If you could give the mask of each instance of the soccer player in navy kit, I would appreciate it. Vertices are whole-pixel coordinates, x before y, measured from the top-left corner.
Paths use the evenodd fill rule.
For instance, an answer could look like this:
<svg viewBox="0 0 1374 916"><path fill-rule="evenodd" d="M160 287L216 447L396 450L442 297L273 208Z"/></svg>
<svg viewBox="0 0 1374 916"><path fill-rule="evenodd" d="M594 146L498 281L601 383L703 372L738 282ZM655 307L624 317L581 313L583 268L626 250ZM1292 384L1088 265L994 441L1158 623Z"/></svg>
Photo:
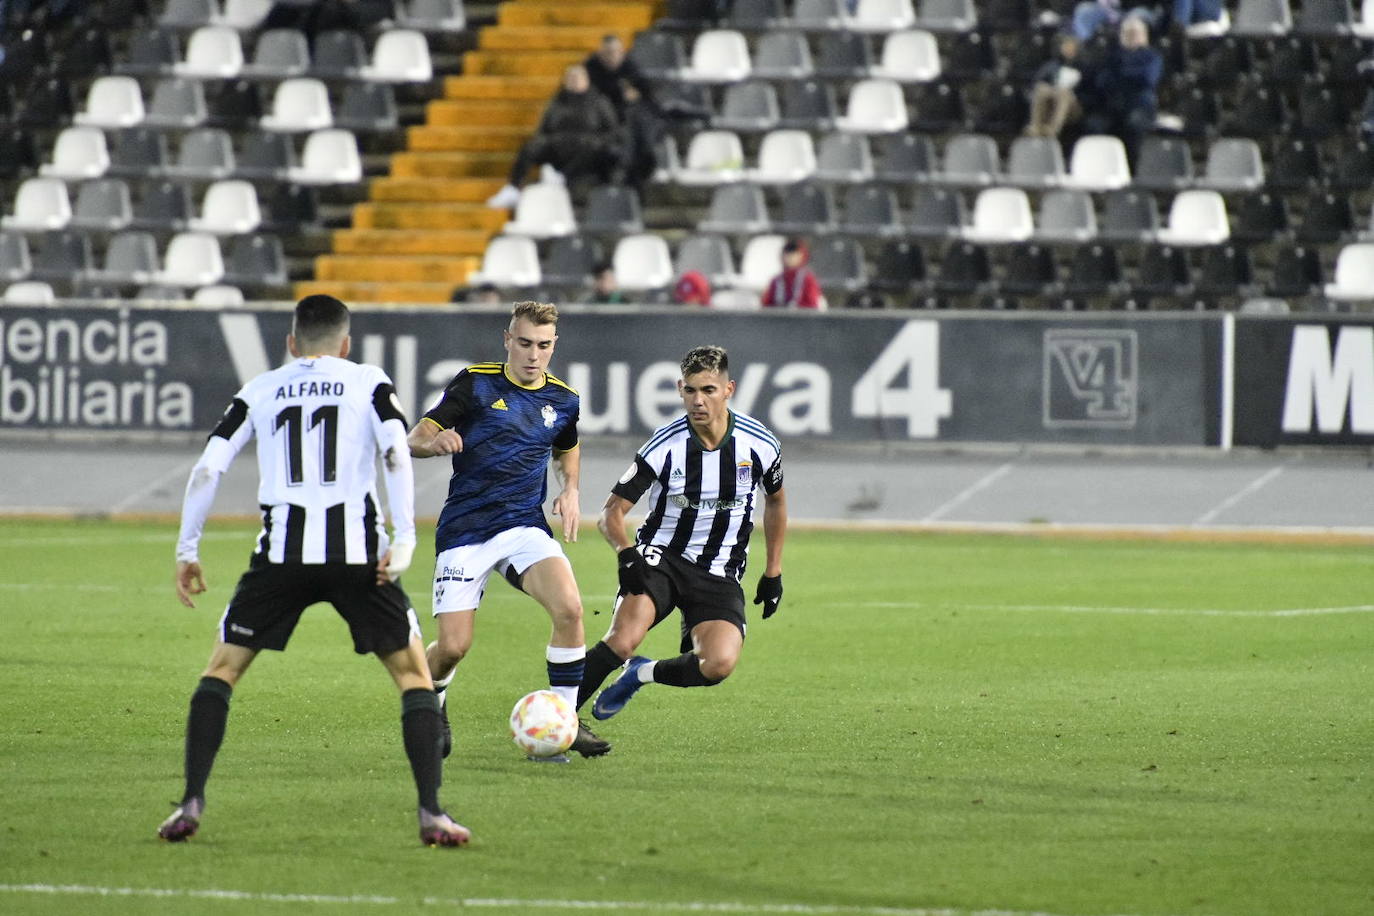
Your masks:
<svg viewBox="0 0 1374 916"><path fill-rule="evenodd" d="M426 845L463 846L470 840L470 832L441 809L439 802L441 716L413 609L397 578L410 564L415 544L412 467L405 441L406 424L390 380L381 369L348 361L350 316L342 301L314 294L299 301L287 345L293 361L250 380L232 400L192 470L184 498L175 580L178 599L189 608L206 587L197 547L220 479L238 453L256 436L263 527L250 562L224 612L209 664L191 698L185 742L185 790L179 807L158 827L161 839L184 842L197 832L205 805L205 786L225 733L232 690L261 649L284 650L303 609L316 602L330 602L348 623L356 652L377 654L401 692L403 741L418 791L420 838ZM381 456L394 536L388 541L377 499L376 462Z"/></svg>
<svg viewBox="0 0 1374 916"><path fill-rule="evenodd" d="M624 664L625 672L596 698L592 715L601 721L617 714L644 683L656 683L682 687L713 686L730 675L738 662L746 630L742 587L757 489L762 488L764 504L765 566L753 602L762 605L764 620L776 612L782 597L782 557L787 521L780 443L762 423L728 407L735 388L724 348L704 345L688 352L682 360L678 389L687 413L654 432L611 491L597 524L603 536L617 552L620 588L610 629L588 654L578 705L585 703L614 669ZM633 654L651 629L676 608L681 609L683 638L679 657L656 661ZM633 541L626 534L626 514L647 492L648 513Z"/></svg>
<svg viewBox="0 0 1374 916"><path fill-rule="evenodd" d="M579 494L580 464L577 429L579 398L575 391L547 371L556 341L557 308L551 304L526 301L514 304L510 323L503 334L506 362L475 363L455 376L439 401L411 430L408 439L412 458L452 455L453 475L437 527L433 612L438 621L438 639L427 648L428 661L444 712L446 757L452 746L447 724L446 694L459 662L472 648L475 614L493 571L543 605L553 624L545 659L550 688L574 706L583 671L585 652L582 603L572 569L543 515L550 458L563 488L552 502L552 513L561 518L563 539L575 542L580 520ZM600 756L611 748L582 725L572 748L585 756Z"/></svg>

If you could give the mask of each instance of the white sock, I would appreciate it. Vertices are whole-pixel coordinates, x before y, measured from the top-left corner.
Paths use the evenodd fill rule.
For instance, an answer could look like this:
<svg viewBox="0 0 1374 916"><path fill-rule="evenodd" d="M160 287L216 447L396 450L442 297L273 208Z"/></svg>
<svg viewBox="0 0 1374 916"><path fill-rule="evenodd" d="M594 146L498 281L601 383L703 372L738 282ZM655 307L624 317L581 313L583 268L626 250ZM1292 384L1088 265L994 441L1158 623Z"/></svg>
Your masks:
<svg viewBox="0 0 1374 916"><path fill-rule="evenodd" d="M565 664L573 662L581 662L585 657L586 653L585 646L567 647L547 646L546 651L546 660L552 664ZM577 685L551 685L549 689L553 691L568 703L570 707L576 708L579 689Z"/></svg>
<svg viewBox="0 0 1374 916"><path fill-rule="evenodd" d="M636 676L640 683L652 683L654 679L653 675L656 664L656 661L651 661L639 667L636 671Z"/></svg>
<svg viewBox="0 0 1374 916"><path fill-rule="evenodd" d="M447 689L452 682L456 674L456 665L447 675L442 678L434 679L434 687L439 700L442 704L445 701Z"/></svg>

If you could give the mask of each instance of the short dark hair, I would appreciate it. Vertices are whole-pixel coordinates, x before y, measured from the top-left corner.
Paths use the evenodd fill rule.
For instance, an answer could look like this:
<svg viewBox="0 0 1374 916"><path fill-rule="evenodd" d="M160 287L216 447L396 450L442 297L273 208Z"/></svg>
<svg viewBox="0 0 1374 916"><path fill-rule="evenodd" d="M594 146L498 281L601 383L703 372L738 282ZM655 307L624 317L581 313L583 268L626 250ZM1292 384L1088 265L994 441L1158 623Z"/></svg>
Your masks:
<svg viewBox="0 0 1374 916"><path fill-rule="evenodd" d="M322 343L347 334L350 326L350 312L343 302L332 296L321 294L314 294L302 298L297 304L293 321L292 332L298 342Z"/></svg>
<svg viewBox="0 0 1374 916"><path fill-rule="evenodd" d="M691 375L701 372L718 372L728 377L728 354L724 348L716 345L703 345L691 349L682 359L680 365L681 372L684 379Z"/></svg>

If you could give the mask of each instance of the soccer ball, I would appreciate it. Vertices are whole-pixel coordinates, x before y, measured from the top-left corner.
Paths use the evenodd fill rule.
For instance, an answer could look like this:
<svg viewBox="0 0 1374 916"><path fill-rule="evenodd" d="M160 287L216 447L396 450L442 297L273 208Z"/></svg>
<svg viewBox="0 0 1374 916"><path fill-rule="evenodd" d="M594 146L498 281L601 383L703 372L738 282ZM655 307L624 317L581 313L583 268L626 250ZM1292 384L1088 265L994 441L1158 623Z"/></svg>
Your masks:
<svg viewBox="0 0 1374 916"><path fill-rule="evenodd" d="M575 710L559 695L550 690L537 690L524 696L515 704L510 717L510 727L513 741L522 752L532 757L550 757L567 751L577 736L579 724Z"/></svg>

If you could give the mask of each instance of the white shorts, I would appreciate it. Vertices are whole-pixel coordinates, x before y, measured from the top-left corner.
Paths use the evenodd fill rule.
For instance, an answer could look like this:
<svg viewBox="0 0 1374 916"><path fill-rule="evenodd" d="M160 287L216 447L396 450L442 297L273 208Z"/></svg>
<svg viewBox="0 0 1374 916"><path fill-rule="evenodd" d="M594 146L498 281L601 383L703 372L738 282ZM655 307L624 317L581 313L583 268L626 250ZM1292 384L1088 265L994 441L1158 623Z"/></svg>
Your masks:
<svg viewBox="0 0 1374 916"><path fill-rule="evenodd" d="M566 557L557 540L540 528L525 526L503 531L487 542L462 546L442 551L436 558L432 606L434 615L475 609L479 606L489 575L494 571L505 577L520 576L534 564L549 557Z"/></svg>

